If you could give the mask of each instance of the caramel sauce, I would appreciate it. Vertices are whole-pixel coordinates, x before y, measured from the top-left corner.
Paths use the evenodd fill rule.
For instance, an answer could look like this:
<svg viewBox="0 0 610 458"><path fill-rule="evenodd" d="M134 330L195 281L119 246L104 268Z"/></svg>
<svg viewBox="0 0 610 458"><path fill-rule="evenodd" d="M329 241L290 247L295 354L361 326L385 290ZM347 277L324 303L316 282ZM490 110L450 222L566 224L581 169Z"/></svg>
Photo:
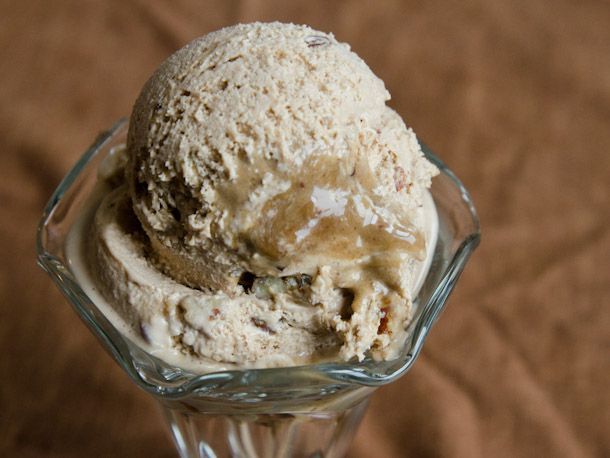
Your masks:
<svg viewBox="0 0 610 458"><path fill-rule="evenodd" d="M312 154L300 167L295 166L287 171L280 168L275 160L262 158L249 162L245 159L240 160L236 178L222 187L219 196L233 219L244 211L244 205L253 191L261 185L266 174L270 173L279 180L290 182L290 188L272 197L264 204L252 227L246 229L239 235L253 253L258 253L279 268L298 261L305 255L344 260L355 260L371 255L387 253L404 252L420 257L425 253L425 239L405 217L399 219L398 227L393 227L383 218L384 204L372 191L379 184L365 157L360 157L356 160L333 156Z"/></svg>

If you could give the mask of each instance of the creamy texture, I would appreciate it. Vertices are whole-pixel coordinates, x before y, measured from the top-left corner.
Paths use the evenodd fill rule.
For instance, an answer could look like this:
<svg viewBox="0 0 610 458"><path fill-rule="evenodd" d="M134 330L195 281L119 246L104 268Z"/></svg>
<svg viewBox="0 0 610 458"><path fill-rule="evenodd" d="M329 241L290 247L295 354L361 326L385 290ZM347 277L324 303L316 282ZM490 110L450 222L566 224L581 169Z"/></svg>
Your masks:
<svg viewBox="0 0 610 458"><path fill-rule="evenodd" d="M118 176L108 165L121 163L120 155L114 155L101 166L101 179L71 231L67 241L66 252L70 268L85 293L120 331L145 350L171 364L201 373L239 368L287 366L337 359L342 343L332 328L332 321L341 310L324 310L295 302L290 293L278 295L277 290L286 288L276 279L252 287L254 298L245 294L238 301L223 294L209 295L177 283L154 267L146 256L147 240L121 188L116 186ZM424 228L425 237L431 247L435 245L439 222L429 193L424 200L426 218ZM325 272L317 278L316 295L325 297L327 303L343 303L346 299L341 291L329 289L332 285L327 275L328 268L322 268ZM417 293L430 266L433 251L431 250L415 272L412 290ZM371 332L386 331L387 321L383 317L368 324ZM400 328L392 337L393 347L398 350L404 343L405 333ZM280 303L283 307L280 313L269 311ZM316 319L325 316L328 323L323 327ZM410 315L410 308L404 307L405 319Z"/></svg>
<svg viewBox="0 0 610 458"><path fill-rule="evenodd" d="M176 349L185 355L244 366L292 365L326 358L363 359L366 352L385 360L397 356L410 317L416 280L433 248L435 210L426 189L437 169L425 159L413 133L386 103L390 94L363 61L334 37L303 26L257 23L225 28L194 41L165 61L143 88L133 110L124 161L118 153L99 172L107 193L95 215L89 252L92 273L103 295L149 344Z"/></svg>

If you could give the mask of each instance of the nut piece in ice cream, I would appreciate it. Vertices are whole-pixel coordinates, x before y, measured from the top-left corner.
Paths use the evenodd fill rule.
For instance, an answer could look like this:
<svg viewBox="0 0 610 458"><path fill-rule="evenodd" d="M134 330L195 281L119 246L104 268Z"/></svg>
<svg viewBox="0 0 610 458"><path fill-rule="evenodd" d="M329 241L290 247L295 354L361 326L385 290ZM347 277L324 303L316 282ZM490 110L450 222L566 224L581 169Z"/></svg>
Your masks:
<svg viewBox="0 0 610 458"><path fill-rule="evenodd" d="M411 312L415 281L431 248L429 221L436 216L427 189L437 169L424 158L414 134L386 103L390 97L383 83L347 45L336 41L334 37L305 26L255 23L226 28L193 41L164 62L143 88L132 112L127 145L126 186L118 186L101 205L95 220L94 262L97 280L134 328L147 330L146 337L195 357L252 366L268 360L283 365L314 361L320 357L363 358L367 350L380 359L396 356ZM135 232L116 222L133 210L142 229Z"/></svg>

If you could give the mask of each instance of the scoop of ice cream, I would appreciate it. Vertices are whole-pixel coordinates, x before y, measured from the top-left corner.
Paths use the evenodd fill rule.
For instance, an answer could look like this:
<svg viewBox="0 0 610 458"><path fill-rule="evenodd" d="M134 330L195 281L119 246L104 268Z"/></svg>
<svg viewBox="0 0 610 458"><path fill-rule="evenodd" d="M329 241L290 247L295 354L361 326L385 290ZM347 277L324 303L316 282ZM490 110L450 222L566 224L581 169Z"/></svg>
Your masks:
<svg viewBox="0 0 610 458"><path fill-rule="evenodd" d="M169 58L147 82L133 109L128 140L129 161L128 174L134 209L150 239L159 266L176 281L202 289L238 294L252 278L300 274L315 275L322 266L331 266L337 285L348 289L362 283L358 273L368 269L385 282L405 293L407 279L399 267L408 258L421 257L426 246L420 232L422 196L435 170L423 157L414 135L385 103L390 97L382 82L348 46L325 34L304 26L256 23L225 28L192 42Z"/></svg>
<svg viewBox="0 0 610 458"><path fill-rule="evenodd" d="M437 169L424 158L414 134L386 103L389 97L383 83L347 45L306 26L259 23L229 27L196 40L165 61L144 87L133 109L124 160L119 150L100 169L100 188L109 192L98 207L87 238L87 258L97 287L137 335L157 353L166 350L186 357L241 366L301 365L324 358L362 359L369 350L374 357L388 359L396 356L405 338L417 282L432 254L436 215L427 187Z"/></svg>

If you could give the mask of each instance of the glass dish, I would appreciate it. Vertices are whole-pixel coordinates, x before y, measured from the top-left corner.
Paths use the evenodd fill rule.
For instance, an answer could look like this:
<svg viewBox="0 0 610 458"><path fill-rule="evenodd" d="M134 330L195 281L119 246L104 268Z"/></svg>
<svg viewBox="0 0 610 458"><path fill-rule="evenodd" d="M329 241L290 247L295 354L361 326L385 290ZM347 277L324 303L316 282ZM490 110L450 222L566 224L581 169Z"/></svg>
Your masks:
<svg viewBox="0 0 610 458"><path fill-rule="evenodd" d="M82 290L70 271L65 252L66 238L95 183L98 164L111 150L125 144L128 121L122 119L106 132L101 134L62 181L45 208L37 233L38 263L51 277L85 323L115 360L135 383L159 401L166 415L181 457L201 456L272 457L304 456L311 457L338 457L344 454L363 414L369 397L376 387L392 382L409 370L420 352L426 337L442 310L466 263L479 241L480 236L478 219L470 196L458 179L428 148L423 148L425 155L442 171L433 181L431 191L439 215L439 236L431 268L415 301L415 315L408 328L408 338L398 359L381 362L368 358L359 363L338 362L286 368L235 370L198 375L166 363L145 352L118 331Z"/></svg>

